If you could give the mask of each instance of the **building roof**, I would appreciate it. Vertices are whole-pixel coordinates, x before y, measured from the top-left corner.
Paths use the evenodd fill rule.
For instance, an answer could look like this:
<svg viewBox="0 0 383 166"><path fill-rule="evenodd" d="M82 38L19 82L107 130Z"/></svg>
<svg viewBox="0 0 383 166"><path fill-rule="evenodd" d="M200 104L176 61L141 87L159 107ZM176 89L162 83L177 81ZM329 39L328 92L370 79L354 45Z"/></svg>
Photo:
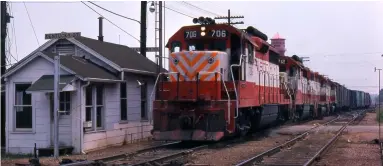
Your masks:
<svg viewBox="0 0 383 166"><path fill-rule="evenodd" d="M127 68L137 70L147 71L150 72L157 73L157 67L158 65L149 59L143 56L137 52L130 48L126 46L107 42L89 38L85 37L76 37L75 39L91 49L95 51L104 57L123 68ZM161 73L162 72L166 72L166 69L162 69Z"/></svg>
<svg viewBox="0 0 383 166"><path fill-rule="evenodd" d="M68 40L82 48L89 49L91 54L98 54L100 60L110 64L112 66L114 65L118 71L122 71L135 73L155 75L157 72L158 65L149 59L143 56L129 47L122 45L107 42L103 41L103 42L93 39L85 37L68 38ZM90 78L114 80L119 80L119 73L113 73L102 67L94 63L89 60L85 60L81 58L77 57L61 57L61 65L73 71L73 73L84 78ZM10 75L39 55L38 53L41 52L46 55L46 58L54 59L54 54L43 50L47 49L50 46L58 41L58 39L52 39L45 43L27 56L6 70L6 74L1 77L6 77ZM166 72L167 70L162 68L161 72Z"/></svg>
<svg viewBox="0 0 383 166"><path fill-rule="evenodd" d="M277 39L286 39L284 38L283 37L278 34L280 33L276 33L271 39L274 39L272 40Z"/></svg>
<svg viewBox="0 0 383 166"><path fill-rule="evenodd" d="M70 56L61 56L60 59L60 64L66 67L74 72L78 75L84 78L98 78L103 79L118 80L119 78L110 72L105 69L100 67L93 63L88 60L84 59L80 57ZM45 51L41 52L53 60L55 55L52 53Z"/></svg>
<svg viewBox="0 0 383 166"><path fill-rule="evenodd" d="M54 76L52 75L43 75L36 81L26 90L27 92L36 91L53 92L54 90ZM64 88L65 87L75 79L75 76L73 75L61 75L60 78L59 91L62 91Z"/></svg>

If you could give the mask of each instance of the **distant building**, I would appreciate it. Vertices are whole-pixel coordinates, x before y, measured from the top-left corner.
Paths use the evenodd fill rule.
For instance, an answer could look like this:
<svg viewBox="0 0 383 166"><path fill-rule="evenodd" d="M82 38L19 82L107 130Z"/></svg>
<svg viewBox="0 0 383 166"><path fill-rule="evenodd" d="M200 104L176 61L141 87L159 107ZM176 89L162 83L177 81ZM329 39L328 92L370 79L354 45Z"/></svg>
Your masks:
<svg viewBox="0 0 383 166"><path fill-rule="evenodd" d="M150 131L152 127L149 122L150 116L149 111L152 101L150 97L157 74L157 67L155 63L126 46L96 40L84 37L58 39L51 39L7 70L4 76L6 81L6 153L32 153L35 142L38 148L48 148L53 146L53 93L54 55L59 53L69 55L61 57L60 86L60 111L66 111L59 116L59 143L61 147L74 147L74 152L89 151L113 145L117 145L150 136ZM138 81L145 84L138 86Z"/></svg>
<svg viewBox="0 0 383 166"><path fill-rule="evenodd" d="M279 34L279 33L278 33L273 36L274 37L270 39L271 41L271 45L282 55L284 55L286 50L285 45L285 38L281 37Z"/></svg>

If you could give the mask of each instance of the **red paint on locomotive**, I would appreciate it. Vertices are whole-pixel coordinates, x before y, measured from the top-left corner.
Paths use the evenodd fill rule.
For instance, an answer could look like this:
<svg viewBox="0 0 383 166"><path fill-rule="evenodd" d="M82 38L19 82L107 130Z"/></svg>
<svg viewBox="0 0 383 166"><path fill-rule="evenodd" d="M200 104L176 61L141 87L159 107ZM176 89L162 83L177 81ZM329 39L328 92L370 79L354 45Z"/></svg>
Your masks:
<svg viewBox="0 0 383 166"><path fill-rule="evenodd" d="M153 104L153 137L157 140L193 140L197 141L208 140L217 141L225 137L240 134L244 134L275 123L293 119L304 119L310 117L317 118L334 111L339 97L336 92L341 91L343 87L337 85L317 72L312 71L294 57L285 56L283 49L276 45L284 44L284 39L274 38L270 45L258 30L251 29L246 32L225 24L197 25L183 27L171 36L166 46L169 50L169 73L162 73L156 82L156 98ZM234 64L239 64L238 68L234 68ZM166 79L162 75L168 76ZM342 108L347 104L342 104Z"/></svg>

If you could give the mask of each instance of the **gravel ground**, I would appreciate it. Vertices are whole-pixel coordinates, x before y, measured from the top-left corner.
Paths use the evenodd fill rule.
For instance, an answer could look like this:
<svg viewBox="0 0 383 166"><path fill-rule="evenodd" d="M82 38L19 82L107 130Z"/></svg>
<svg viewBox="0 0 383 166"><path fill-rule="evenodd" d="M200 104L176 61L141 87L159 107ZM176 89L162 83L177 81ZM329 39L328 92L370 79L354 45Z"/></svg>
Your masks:
<svg viewBox="0 0 383 166"><path fill-rule="evenodd" d="M146 148L152 146L163 144L164 143L159 142L149 141L145 141L137 143L120 146L109 147L105 149L90 152L84 155L80 155L60 156L58 161L52 157L42 157L39 159L41 164L44 165L59 165L59 159L61 162L61 159L66 158L74 160L84 159L91 160L102 158L119 154L132 152L141 149ZM2 165L15 165L15 163L28 163L29 158L23 158L17 159L5 158L4 159L2 155L1 164Z"/></svg>
<svg viewBox="0 0 383 166"><path fill-rule="evenodd" d="M219 149L208 149L204 150L191 154L188 158L189 164L198 164L223 166L236 164L266 150L278 145L289 140L295 136L295 135L300 133L319 124L323 123L330 120L336 116L328 116L330 117L325 117L321 120L314 120L309 122L303 123L300 125L288 125L285 127L282 126L281 128L300 128L302 129L295 132L283 133L283 135L279 134L279 129L276 129L269 132L269 136L259 139L255 141L250 141L237 145L226 147Z"/></svg>
<svg viewBox="0 0 383 166"><path fill-rule="evenodd" d="M244 143L218 149L210 149L202 150L192 154L188 157L189 163L187 164L204 164L221 166L230 165L236 164L243 160L250 158L256 154L266 150L284 142L292 138L293 136L282 135L277 136L265 137L258 140L245 142Z"/></svg>
<svg viewBox="0 0 383 166"><path fill-rule="evenodd" d="M366 116L364 118L358 125L365 125L369 126L374 125L378 125L378 122L376 120L377 114L375 113L366 113Z"/></svg>
<svg viewBox="0 0 383 166"><path fill-rule="evenodd" d="M374 143L374 139L378 137L378 133L354 133L350 134L345 134L341 136L341 137L335 144L322 158L317 165L320 166L362 166L376 166L380 165L381 160L380 159L379 145Z"/></svg>
<svg viewBox="0 0 383 166"><path fill-rule="evenodd" d="M321 120L313 120L305 123L302 125L309 125L320 124L331 120L337 117L338 116L328 116L326 117L325 117Z"/></svg>
<svg viewBox="0 0 383 166"><path fill-rule="evenodd" d="M262 165L279 165L283 164L294 165L304 165L305 162L317 153L317 151L321 149L335 134L333 133L312 133L300 141L296 142L293 146L283 149L279 152L269 157L265 157L262 162Z"/></svg>

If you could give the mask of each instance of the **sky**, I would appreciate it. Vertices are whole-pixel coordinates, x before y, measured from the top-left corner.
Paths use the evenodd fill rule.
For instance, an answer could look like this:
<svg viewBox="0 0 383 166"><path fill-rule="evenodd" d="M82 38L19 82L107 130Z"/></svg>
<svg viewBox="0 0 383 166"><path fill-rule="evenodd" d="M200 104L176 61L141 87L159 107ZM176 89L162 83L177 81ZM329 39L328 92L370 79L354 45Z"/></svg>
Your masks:
<svg viewBox="0 0 383 166"><path fill-rule="evenodd" d="M223 1L190 1L185 2L167 1L164 5L170 9L165 9L164 33L165 43L181 26L192 25L192 18L201 16L212 17L219 15L226 15L229 8L232 15L244 15L244 24L236 26L242 29L252 25L270 37L277 33L286 39L287 55L291 56L295 54L301 57L309 57L309 61L304 64L311 69L327 76L341 84L346 85L349 89L361 90L371 93L378 93L378 73L374 71L374 67L383 68L383 20L383 2L299 2ZM8 25L9 39L10 43L8 47L11 63L23 58L47 41L43 38L46 33L73 32L81 32L82 36L98 39L98 19L99 15L80 2L25 2L10 2L10 13L13 17ZM124 16L138 20L140 19L140 1L94 2L97 4ZM132 47L139 47L139 42L104 19L104 41L123 44ZM136 22L111 14L88 3L87 4L137 39L140 37L139 30L140 25ZM147 47L154 46L154 13L148 12ZM148 58L154 60L154 55L149 53ZM29 19L28 12L36 34L35 35ZM175 13L172 9L184 14ZM189 4L199 7L200 9L194 7Z"/></svg>

